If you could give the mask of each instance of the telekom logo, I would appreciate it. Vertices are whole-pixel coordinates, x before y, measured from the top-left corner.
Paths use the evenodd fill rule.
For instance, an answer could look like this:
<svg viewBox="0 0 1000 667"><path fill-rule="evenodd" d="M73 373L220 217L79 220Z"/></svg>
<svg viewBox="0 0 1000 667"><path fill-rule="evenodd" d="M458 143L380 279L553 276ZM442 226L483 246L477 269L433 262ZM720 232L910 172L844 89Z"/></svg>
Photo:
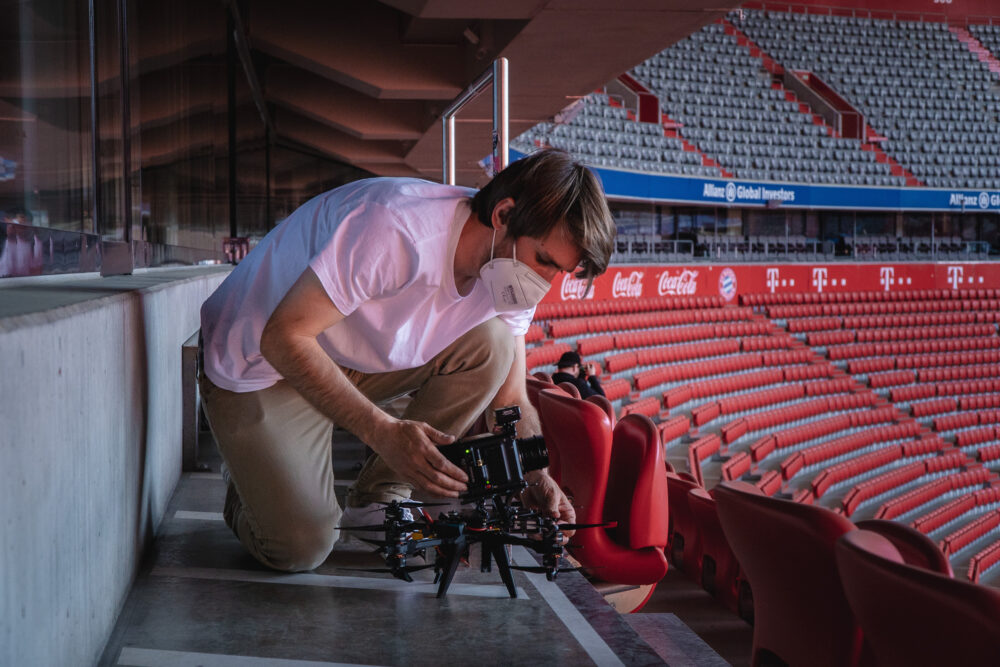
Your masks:
<svg viewBox="0 0 1000 667"><path fill-rule="evenodd" d="M890 291L891 286L894 282L894 267L880 267L880 284L883 285L885 291Z"/></svg>
<svg viewBox="0 0 1000 667"><path fill-rule="evenodd" d="M824 267L812 268L812 284L816 287L818 292L822 293L825 286L829 284L827 277L828 273L828 269Z"/></svg>
<svg viewBox="0 0 1000 667"><path fill-rule="evenodd" d="M612 296L615 298L637 298L642 296L642 284L643 272L638 271L634 271L627 277L623 277L620 272L615 275L612 288Z"/></svg>
<svg viewBox="0 0 1000 667"><path fill-rule="evenodd" d="M774 293L779 283L779 268L766 268L766 285L771 293Z"/></svg>
<svg viewBox="0 0 1000 667"><path fill-rule="evenodd" d="M954 290L958 290L963 280L964 270L962 266L948 266L947 268L948 282Z"/></svg>
<svg viewBox="0 0 1000 667"><path fill-rule="evenodd" d="M575 278L572 273L566 273L561 284L561 298L564 300L575 300L588 298L593 296L593 288L587 293L587 281L582 279Z"/></svg>

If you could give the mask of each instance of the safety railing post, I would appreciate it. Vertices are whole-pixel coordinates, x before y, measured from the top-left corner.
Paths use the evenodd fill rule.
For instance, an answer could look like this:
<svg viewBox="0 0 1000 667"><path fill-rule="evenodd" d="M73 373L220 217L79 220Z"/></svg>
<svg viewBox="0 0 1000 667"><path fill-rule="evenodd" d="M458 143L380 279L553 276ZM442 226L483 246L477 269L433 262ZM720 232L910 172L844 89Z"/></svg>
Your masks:
<svg viewBox="0 0 1000 667"><path fill-rule="evenodd" d="M506 58L498 58L489 69L484 72L458 96L444 112L442 116L442 147L443 183L455 185L455 116L466 104L475 98L492 83L493 99L492 167L495 174L508 165L509 132L509 109L508 62Z"/></svg>

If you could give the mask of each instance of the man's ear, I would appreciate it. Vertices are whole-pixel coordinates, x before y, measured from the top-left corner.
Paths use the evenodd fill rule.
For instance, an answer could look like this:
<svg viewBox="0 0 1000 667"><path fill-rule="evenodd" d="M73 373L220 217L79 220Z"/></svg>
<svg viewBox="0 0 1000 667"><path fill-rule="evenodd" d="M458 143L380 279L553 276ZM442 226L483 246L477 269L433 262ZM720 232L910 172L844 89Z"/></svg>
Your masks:
<svg viewBox="0 0 1000 667"><path fill-rule="evenodd" d="M515 204L514 198L508 197L498 201L493 210L491 218L491 226L495 229L502 232L506 232L506 227L510 213Z"/></svg>

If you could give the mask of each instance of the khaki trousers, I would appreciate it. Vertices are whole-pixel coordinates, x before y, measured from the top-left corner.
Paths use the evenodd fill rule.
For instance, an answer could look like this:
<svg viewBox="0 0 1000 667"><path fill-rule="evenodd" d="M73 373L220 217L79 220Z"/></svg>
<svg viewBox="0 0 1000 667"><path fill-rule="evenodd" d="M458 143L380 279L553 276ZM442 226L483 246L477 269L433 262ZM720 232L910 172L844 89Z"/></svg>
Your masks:
<svg viewBox="0 0 1000 667"><path fill-rule="evenodd" d="M311 570L327 558L338 536L337 526L342 513L335 496L331 451L333 423L284 381L257 392L235 393L218 387L202 374L199 382L206 414L231 478L224 507L225 521L255 559L272 568L285 571ZM379 374L367 374L343 368L350 381L372 402L378 403L415 391L402 418L426 422L445 433L463 435L488 405L510 371L514 355L513 338L508 327L496 317L470 330L422 367ZM349 495L350 506L409 498L413 489L375 455L367 461Z"/></svg>

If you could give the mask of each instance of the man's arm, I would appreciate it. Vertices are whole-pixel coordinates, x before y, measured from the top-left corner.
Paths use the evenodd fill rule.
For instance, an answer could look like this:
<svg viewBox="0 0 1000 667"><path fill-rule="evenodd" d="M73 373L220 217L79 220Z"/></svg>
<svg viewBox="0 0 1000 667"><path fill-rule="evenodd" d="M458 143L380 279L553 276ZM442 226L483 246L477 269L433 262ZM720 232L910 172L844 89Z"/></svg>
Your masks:
<svg viewBox="0 0 1000 667"><path fill-rule="evenodd" d="M514 405L520 406L521 420L518 424L518 436L524 438L542 434L540 420L536 411L528 399L526 384L526 355L524 337L519 335L515 340L515 354L510 373L498 391L490 405L491 410ZM565 494L550 476L546 469L525 473L525 479L530 485L522 495L522 500L527 504L541 510L546 514L567 523L575 522L575 511ZM566 530L566 538L574 533Z"/></svg>
<svg viewBox="0 0 1000 667"><path fill-rule="evenodd" d="M381 456L391 468L417 487L436 496L457 497L465 488L466 476L462 470L448 461L437 449L436 444L450 444L455 439L422 422L395 419L375 406L348 380L339 367L322 349L316 338L323 331L337 324L344 317L332 302L315 273L308 267L281 301L269 319L262 333L260 352L289 384L325 415L354 434Z"/></svg>

